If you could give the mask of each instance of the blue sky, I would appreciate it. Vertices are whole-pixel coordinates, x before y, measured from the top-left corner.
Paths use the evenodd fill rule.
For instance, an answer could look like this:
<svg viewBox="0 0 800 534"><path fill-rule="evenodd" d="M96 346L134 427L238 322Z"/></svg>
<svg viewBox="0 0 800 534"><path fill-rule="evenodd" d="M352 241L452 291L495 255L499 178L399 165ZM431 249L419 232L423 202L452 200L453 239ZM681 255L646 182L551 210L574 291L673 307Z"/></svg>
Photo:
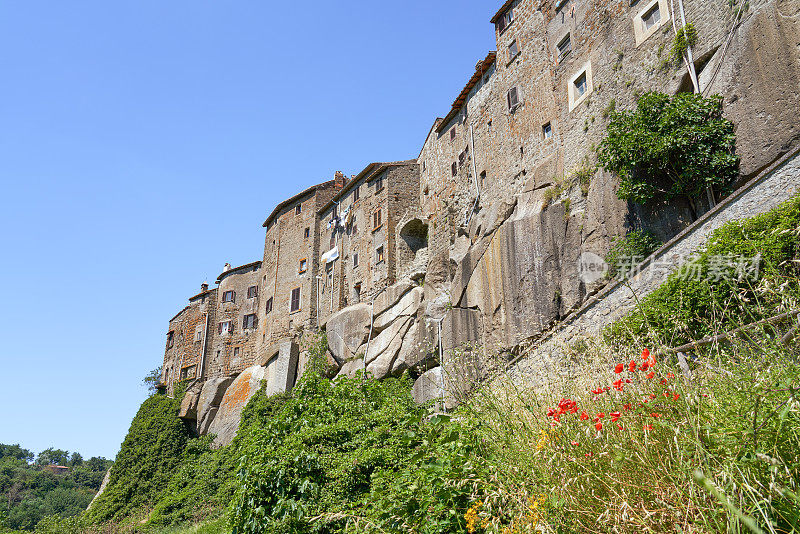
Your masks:
<svg viewBox="0 0 800 534"><path fill-rule="evenodd" d="M50 446L113 458L141 401L147 396L140 379L162 362L167 322L206 279L212 284L225 262L243 264L260 258L263 252L263 220L279 201L340 171L354 175L370 161L415 158L435 117L444 115L486 51L494 48L494 33L488 21L502 2L469 0L364 1L283 3L249 0L138 0L53 2L0 0L0 182L2 189L0 268L7 301L0 308L0 443L20 443L36 452Z"/></svg>

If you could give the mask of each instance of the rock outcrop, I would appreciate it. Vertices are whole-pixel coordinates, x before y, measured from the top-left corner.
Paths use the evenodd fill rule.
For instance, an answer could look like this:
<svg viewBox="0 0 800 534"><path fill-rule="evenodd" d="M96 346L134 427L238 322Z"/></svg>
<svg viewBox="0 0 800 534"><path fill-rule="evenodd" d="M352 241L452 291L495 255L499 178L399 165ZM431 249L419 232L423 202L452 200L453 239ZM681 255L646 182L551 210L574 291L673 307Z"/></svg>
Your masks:
<svg viewBox="0 0 800 534"><path fill-rule="evenodd" d="M242 411L252 396L260 389L262 381L266 375L266 368L261 366L254 366L245 370L239 375L235 379L225 391L215 415L206 432L215 435L214 446L223 446L229 444L233 439L238 429Z"/></svg>

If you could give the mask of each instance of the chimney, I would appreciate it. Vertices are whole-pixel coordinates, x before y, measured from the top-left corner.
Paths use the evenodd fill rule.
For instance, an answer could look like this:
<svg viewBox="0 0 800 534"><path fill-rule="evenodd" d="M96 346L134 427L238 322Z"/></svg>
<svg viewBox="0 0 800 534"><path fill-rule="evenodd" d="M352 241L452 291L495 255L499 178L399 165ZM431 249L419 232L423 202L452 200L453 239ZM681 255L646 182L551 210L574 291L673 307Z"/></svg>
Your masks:
<svg viewBox="0 0 800 534"><path fill-rule="evenodd" d="M229 263L225 263L223 270L223 272L227 272L231 270L232 268L231 264Z"/></svg>
<svg viewBox="0 0 800 534"><path fill-rule="evenodd" d="M347 179L344 174L340 171L336 171L335 176L335 188L338 189L342 189L345 185L347 183Z"/></svg>
<svg viewBox="0 0 800 534"><path fill-rule="evenodd" d="M209 287L209 286L208 282L203 282L201 285L201 292L205 292L208 291Z"/></svg>

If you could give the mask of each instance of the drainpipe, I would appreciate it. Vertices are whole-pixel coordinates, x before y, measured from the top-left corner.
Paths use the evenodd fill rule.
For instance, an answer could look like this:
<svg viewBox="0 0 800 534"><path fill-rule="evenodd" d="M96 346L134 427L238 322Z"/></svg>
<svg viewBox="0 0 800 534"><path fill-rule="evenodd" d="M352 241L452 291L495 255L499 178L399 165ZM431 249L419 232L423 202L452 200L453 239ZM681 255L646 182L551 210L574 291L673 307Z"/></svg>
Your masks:
<svg viewBox="0 0 800 534"><path fill-rule="evenodd" d="M691 50L691 46L687 46L686 57L683 58L687 65L687 69L694 88L694 93L700 93L699 84L693 62L693 55ZM677 37L678 30L676 22L674 0L671 0L671 4L673 27L674 31ZM682 24L685 29L686 23L684 9L682 0L678 0Z"/></svg>
<svg viewBox="0 0 800 534"><path fill-rule="evenodd" d="M442 381L440 385L441 396L441 407L443 412L447 413L445 402L445 389L444 385L445 381L445 377L444 375L445 371L443 357L442 330L442 323L446 316L446 314L441 318L435 321L438 325L438 337L439 359L440 367L442 367Z"/></svg>

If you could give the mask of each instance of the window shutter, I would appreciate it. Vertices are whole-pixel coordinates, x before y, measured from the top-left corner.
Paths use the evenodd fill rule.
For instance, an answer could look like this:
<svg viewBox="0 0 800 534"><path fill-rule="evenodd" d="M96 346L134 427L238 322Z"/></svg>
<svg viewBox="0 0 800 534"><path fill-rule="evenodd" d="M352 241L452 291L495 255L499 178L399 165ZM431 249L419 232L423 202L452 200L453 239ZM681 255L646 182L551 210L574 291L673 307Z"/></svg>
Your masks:
<svg viewBox="0 0 800 534"><path fill-rule="evenodd" d="M221 334L222 334L223 328L223 323L219 323L218 326L218 333Z"/></svg>

